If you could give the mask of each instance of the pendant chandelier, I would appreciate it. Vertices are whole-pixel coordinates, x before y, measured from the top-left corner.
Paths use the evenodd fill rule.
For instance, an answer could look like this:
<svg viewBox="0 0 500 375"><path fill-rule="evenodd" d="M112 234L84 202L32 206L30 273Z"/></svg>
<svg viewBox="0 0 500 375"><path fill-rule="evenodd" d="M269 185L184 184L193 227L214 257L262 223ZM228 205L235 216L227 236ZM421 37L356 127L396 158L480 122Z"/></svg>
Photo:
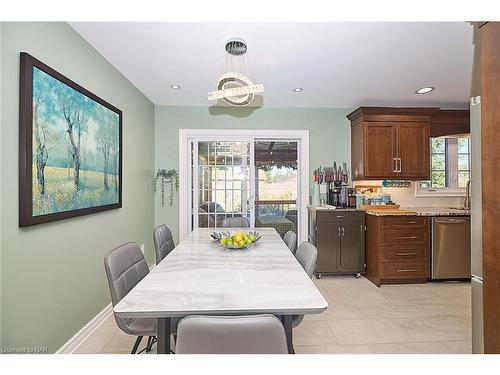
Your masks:
<svg viewBox="0 0 500 375"><path fill-rule="evenodd" d="M227 54L223 73L219 79L217 85L217 90L208 93L208 100L217 100L221 99L226 103L233 106L247 106L252 102L256 94L264 91L264 84L254 84L248 76L245 58L245 54L247 51L247 45L242 39L232 39L226 43L225 48Z"/></svg>

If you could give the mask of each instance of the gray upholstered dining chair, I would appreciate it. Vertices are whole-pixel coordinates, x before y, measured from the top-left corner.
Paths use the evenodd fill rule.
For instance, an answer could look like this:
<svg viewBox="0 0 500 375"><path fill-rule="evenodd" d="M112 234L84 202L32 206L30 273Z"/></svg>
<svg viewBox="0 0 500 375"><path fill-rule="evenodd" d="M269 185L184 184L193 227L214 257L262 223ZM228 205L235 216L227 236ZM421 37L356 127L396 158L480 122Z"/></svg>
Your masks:
<svg viewBox="0 0 500 375"><path fill-rule="evenodd" d="M243 217L228 217L223 219L222 223L222 227L227 228L249 228L249 222L247 218Z"/></svg>
<svg viewBox="0 0 500 375"><path fill-rule="evenodd" d="M153 229L153 238L155 250L156 264L159 264L175 247L175 245L171 231L165 224L163 224Z"/></svg>
<svg viewBox="0 0 500 375"><path fill-rule="evenodd" d="M289 231L284 235L283 239L285 243L292 253L293 254L295 255L296 252L297 236L294 231Z"/></svg>
<svg viewBox="0 0 500 375"><path fill-rule="evenodd" d="M177 354L288 354L285 331L283 325L279 319L274 316L266 314L264 315L236 316L189 316L184 318L179 322L176 349Z"/></svg>
<svg viewBox="0 0 500 375"><path fill-rule="evenodd" d="M297 260L303 268L307 275L311 278L316 267L317 255L317 248L312 244L310 242L304 241L298 248L295 255ZM292 318L292 327L297 327L302 321L305 315L294 315Z"/></svg>
<svg viewBox="0 0 500 375"><path fill-rule="evenodd" d="M114 306L126 295L149 273L149 269L139 245L135 243L127 243L109 252L104 259L104 264L111 295L112 305ZM121 318L115 315L115 320L119 328L124 332L130 335L138 336L132 349L131 354L136 353L143 336L148 336L148 343L145 350L149 352L155 340L157 329L157 320L152 318ZM179 320L171 319L171 332L175 332L176 326Z"/></svg>

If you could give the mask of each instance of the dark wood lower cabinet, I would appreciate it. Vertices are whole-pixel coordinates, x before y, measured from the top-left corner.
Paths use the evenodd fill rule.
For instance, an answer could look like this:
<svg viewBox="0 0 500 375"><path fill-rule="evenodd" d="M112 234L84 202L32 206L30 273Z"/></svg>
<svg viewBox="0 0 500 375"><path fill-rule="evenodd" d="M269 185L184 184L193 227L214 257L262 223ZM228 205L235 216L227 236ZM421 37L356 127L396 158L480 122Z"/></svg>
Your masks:
<svg viewBox="0 0 500 375"><path fill-rule="evenodd" d="M364 273L365 269L365 226L364 219L365 215L363 211L341 210L322 210L310 209L309 214L309 240L318 248L318 255L316 273L317 277L323 274L351 274Z"/></svg>
<svg viewBox="0 0 500 375"><path fill-rule="evenodd" d="M409 216L387 216L381 217L366 215L366 256L367 264L366 277L376 285L399 283L425 283L430 276L430 218Z"/></svg>
<svg viewBox="0 0 500 375"><path fill-rule="evenodd" d="M318 250L318 255L316 271L318 273L341 273L340 258L340 252L341 246L339 234L340 234L340 228L337 223L328 222L326 223L318 223L316 233L316 241L314 243Z"/></svg>

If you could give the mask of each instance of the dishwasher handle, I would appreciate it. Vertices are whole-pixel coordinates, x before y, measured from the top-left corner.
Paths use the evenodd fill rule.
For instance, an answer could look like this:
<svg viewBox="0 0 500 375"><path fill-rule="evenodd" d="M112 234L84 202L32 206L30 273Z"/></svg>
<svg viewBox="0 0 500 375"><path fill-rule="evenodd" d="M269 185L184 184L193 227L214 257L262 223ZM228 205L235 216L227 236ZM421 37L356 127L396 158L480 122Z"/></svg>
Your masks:
<svg viewBox="0 0 500 375"><path fill-rule="evenodd" d="M467 219L435 219L434 222L440 224L461 224L469 222L469 220Z"/></svg>

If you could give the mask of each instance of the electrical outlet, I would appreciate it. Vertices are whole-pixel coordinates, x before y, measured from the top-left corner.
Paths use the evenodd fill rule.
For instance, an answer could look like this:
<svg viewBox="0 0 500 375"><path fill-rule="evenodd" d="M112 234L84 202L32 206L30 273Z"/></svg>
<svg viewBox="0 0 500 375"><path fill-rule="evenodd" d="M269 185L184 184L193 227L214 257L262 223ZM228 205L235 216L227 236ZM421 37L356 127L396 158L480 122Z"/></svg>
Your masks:
<svg viewBox="0 0 500 375"><path fill-rule="evenodd" d="M145 249L145 244L141 244L140 247L140 248L144 255Z"/></svg>

